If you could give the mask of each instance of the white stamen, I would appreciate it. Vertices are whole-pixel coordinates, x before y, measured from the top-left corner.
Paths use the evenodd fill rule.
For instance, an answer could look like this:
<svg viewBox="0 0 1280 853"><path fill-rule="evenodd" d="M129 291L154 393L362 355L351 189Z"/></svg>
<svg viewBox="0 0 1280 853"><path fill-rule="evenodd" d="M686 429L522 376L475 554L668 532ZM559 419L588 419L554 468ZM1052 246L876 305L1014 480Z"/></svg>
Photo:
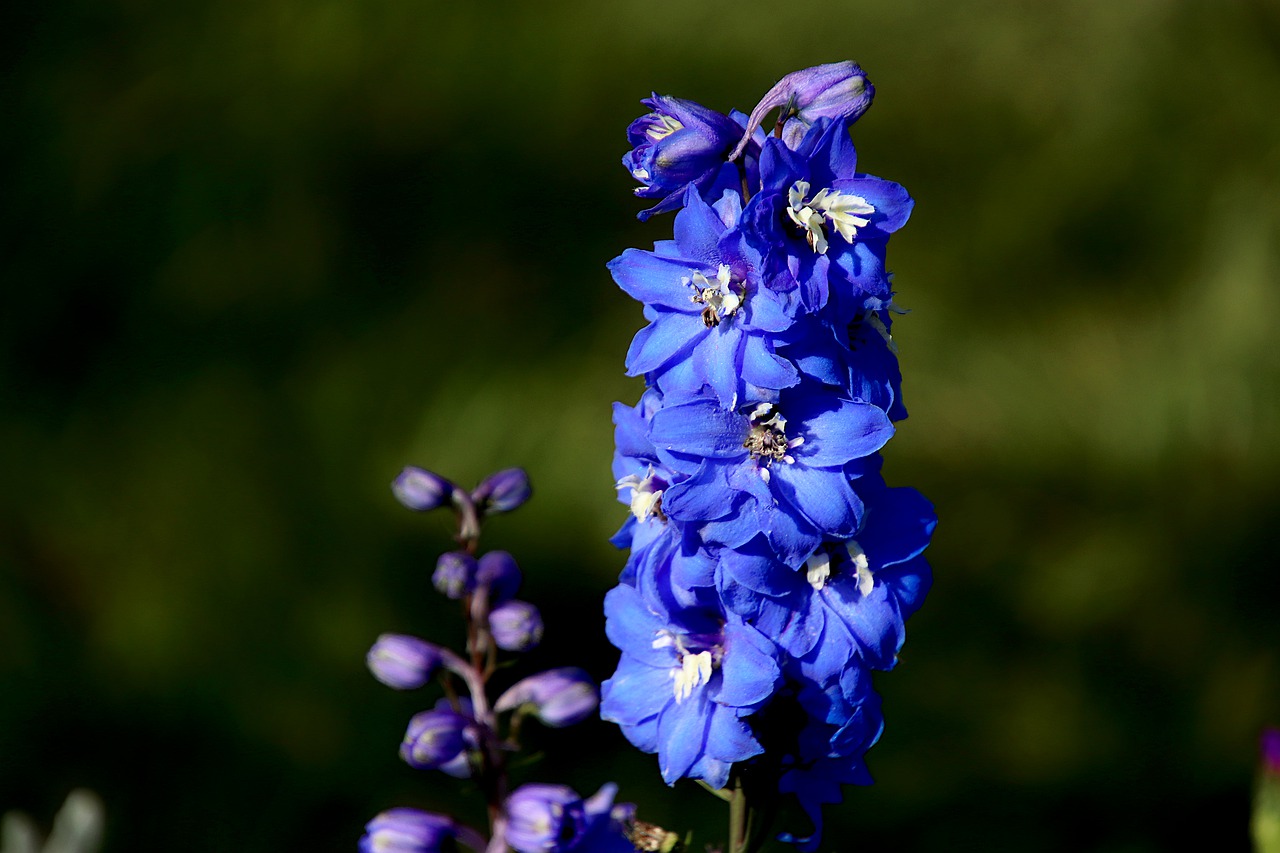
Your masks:
<svg viewBox="0 0 1280 853"><path fill-rule="evenodd" d="M640 168L635 168L632 172L633 177L641 181L647 181L650 179L650 175L646 169Z"/></svg>
<svg viewBox="0 0 1280 853"><path fill-rule="evenodd" d="M630 510L637 520L642 523L655 516L661 519L665 519L661 506L662 489L653 489L654 468L650 465L646 474L643 478L638 475L629 475L617 481L615 488L621 490L628 488L633 489L630 501Z"/></svg>
<svg viewBox="0 0 1280 853"><path fill-rule="evenodd" d="M831 574L830 555L824 550L820 550L806 558L806 579L815 591L822 590Z"/></svg>
<svg viewBox="0 0 1280 853"><path fill-rule="evenodd" d="M678 120L671 116L659 113L654 113L653 115L659 120L647 127L646 134L653 140L658 141L683 128L683 124Z"/></svg>
<svg viewBox="0 0 1280 853"><path fill-rule="evenodd" d="M846 546L850 557L855 567L859 592L864 597L870 595L874 585L874 579L869 567L869 561L861 546L853 539Z"/></svg>
<svg viewBox="0 0 1280 853"><path fill-rule="evenodd" d="M731 286L733 282L732 271L728 265L720 264L714 281L709 279L700 271L694 272L690 279L686 279L687 284L695 290L691 300L696 304L701 304L706 306L703 312L705 324L709 327L717 326L722 319L732 317L744 303L745 293L736 292Z"/></svg>
<svg viewBox="0 0 1280 853"><path fill-rule="evenodd" d="M681 657L681 665L679 669L671 671L674 682L674 699L678 704L690 696L695 688L707 683L711 679L712 669L712 656L710 651L705 651L695 654L684 653Z"/></svg>
<svg viewBox="0 0 1280 853"><path fill-rule="evenodd" d="M870 221L866 216L876 211L863 197L827 188L820 190L812 199L806 200L810 187L808 181L797 181L788 192L788 207L786 211L792 221L806 231L806 241L817 254L825 254L829 245L823 226L827 221L845 241L851 243L856 239L858 228L866 227Z"/></svg>

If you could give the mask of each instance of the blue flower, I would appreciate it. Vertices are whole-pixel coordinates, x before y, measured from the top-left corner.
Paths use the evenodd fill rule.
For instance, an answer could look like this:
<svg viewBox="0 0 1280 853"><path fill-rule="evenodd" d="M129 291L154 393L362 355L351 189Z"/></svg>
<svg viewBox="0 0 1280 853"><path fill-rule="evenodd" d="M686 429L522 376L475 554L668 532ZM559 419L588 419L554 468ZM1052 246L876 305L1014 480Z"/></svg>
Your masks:
<svg viewBox="0 0 1280 853"><path fill-rule="evenodd" d="M736 180L737 170L727 164L727 155L742 134L742 128L729 117L690 101L656 94L642 101L652 112L634 121L627 130L628 140L633 148L623 159L623 164L634 178L643 185L634 190L637 197L660 200L655 206L638 214L644 220L653 214L678 208L687 188L692 186L705 194L725 172L724 180L731 183Z"/></svg>
<svg viewBox="0 0 1280 853"><path fill-rule="evenodd" d="M869 403L838 398L818 387L802 386L783 393L778 405L763 403L735 411L725 411L711 400L660 408L652 418L651 439L669 465L691 471L689 477L665 490L664 508L670 518L696 526L704 541L736 548L763 532L779 558L791 564L808 556L824 537L851 536L860 522L861 502L849 484L850 463L877 452L894 430L884 412Z"/></svg>
<svg viewBox="0 0 1280 853"><path fill-rule="evenodd" d="M778 793L793 795L812 823L813 830L804 838L785 832L780 839L793 843L802 851L815 851L821 842L823 805L843 801L842 786L849 784L867 785L873 782L863 757L881 736L884 725L879 696L872 690L869 674L855 663L845 669L837 683L820 687L795 668L789 672L795 700L803 710L806 721L790 743L778 742L781 771L778 781Z"/></svg>
<svg viewBox="0 0 1280 853"><path fill-rule="evenodd" d="M930 504L914 488L887 488L877 474L861 478L856 485L866 507L862 525L853 539L825 541L795 569L776 561L758 545L719 552L719 581L726 606L759 627L797 659L803 659L816 681L824 683L837 679L855 657L874 669L892 669L905 639L905 620L920 606L931 582L931 573L923 555L937 521Z"/></svg>
<svg viewBox="0 0 1280 853"><path fill-rule="evenodd" d="M654 374L654 383L669 400L697 396L705 385L711 388L724 408L735 408L741 399L775 399L777 390L794 385L799 377L793 365L773 353L772 336L792 325L798 305L798 287L788 274L777 275L767 282L761 278L761 257L736 227L741 211L738 193L728 192L712 207L691 189L686 193L684 209L676 216L674 245L660 246L655 253L629 249L608 265L619 287L644 304L649 325L636 334L627 357L628 375Z"/></svg>
<svg viewBox="0 0 1280 853"><path fill-rule="evenodd" d="M760 159L761 191L750 199L742 218L754 244L769 253L769 268L784 266L791 269L801 284L806 306L813 312L825 306L834 289L838 317L846 321L860 311L866 294L887 300L891 296L883 257L889 235L905 224L914 203L903 187L893 182L856 172L857 160L845 120L832 121L817 121L794 151L774 137L766 140Z"/></svg>
<svg viewBox="0 0 1280 853"><path fill-rule="evenodd" d="M743 718L759 708L771 695L779 674L774 644L749 625L726 621L722 613L691 610L668 613L629 586L618 586L605 597L606 634L622 653L616 674L602 685L601 717L619 724L625 736L642 751L658 753L661 775L670 785L682 777L700 778L714 787L724 787L732 764L751 758L763 751Z"/></svg>

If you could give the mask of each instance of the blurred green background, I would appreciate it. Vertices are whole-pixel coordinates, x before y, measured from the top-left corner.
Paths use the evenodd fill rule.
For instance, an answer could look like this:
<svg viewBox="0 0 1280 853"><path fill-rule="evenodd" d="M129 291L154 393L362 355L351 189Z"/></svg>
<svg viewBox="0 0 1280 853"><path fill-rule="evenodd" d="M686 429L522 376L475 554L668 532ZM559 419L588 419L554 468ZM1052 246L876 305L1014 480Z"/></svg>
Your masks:
<svg viewBox="0 0 1280 853"><path fill-rule="evenodd" d="M392 804L452 809L480 821L479 799L451 780L411 772L395 754L407 718L429 700L381 689L362 668L367 645L388 629L455 642L456 614L430 591L428 571L449 542L447 521L401 510L387 485L404 463L427 465L468 484L511 464L530 470L536 499L490 528L485 545L514 552L549 623L546 645L509 676L572 663L606 678L616 658L603 637L600 601L624 561L605 541L624 515L612 492L610 402L639 396L621 363L641 313L610 281L603 264L623 249L666 237L669 219L641 226L623 168L624 130L651 89L745 111L783 73L818 62L857 59L878 87L877 105L854 130L863 169L905 183L918 207L888 256L907 315L896 326L911 415L887 449L886 477L932 497L942 518L931 553L937 581L895 672L880 677L888 730L868 759L878 782L832 809L827 851L1171 850L1200 830L1222 851L1244 850L1257 730L1280 719L1280 349L1280 8L1275 1L829 2L467 3L333 0L54 0L7 5L0 14L3 199L0 376L0 805L47 818L72 786L94 787L108 806L108 851L352 851L366 819ZM720 838L724 806L689 785L670 791L611 725L532 734L551 755L528 774L588 791L613 778L653 821Z"/></svg>

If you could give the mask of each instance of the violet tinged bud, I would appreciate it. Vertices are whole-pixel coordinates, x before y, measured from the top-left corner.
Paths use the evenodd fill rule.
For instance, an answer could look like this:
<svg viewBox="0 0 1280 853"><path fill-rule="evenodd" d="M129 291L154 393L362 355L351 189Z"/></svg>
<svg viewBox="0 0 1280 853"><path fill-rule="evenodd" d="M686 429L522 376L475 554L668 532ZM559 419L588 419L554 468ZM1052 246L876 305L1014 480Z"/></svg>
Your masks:
<svg viewBox="0 0 1280 853"><path fill-rule="evenodd" d="M434 709L418 713L410 721L400 748L400 754L404 761L416 769L439 769L452 776L463 779L471 775L467 752L479 743L472 719L453 710L445 700Z"/></svg>
<svg viewBox="0 0 1280 853"><path fill-rule="evenodd" d="M528 500L531 495L531 486L526 472L520 468L510 468L492 474L479 484L471 497L481 515L491 515L514 510Z"/></svg>
<svg viewBox="0 0 1280 853"><path fill-rule="evenodd" d="M537 607L525 601L510 600L492 609L489 616L490 631L498 647L508 651L523 652L538 646L543 634L543 623Z"/></svg>
<svg viewBox="0 0 1280 853"><path fill-rule="evenodd" d="M545 725L558 728L576 724L593 714L599 703L598 689L588 674L577 667L566 667L546 671L526 678L516 683L499 697L494 707L499 713L517 709L535 716Z"/></svg>
<svg viewBox="0 0 1280 853"><path fill-rule="evenodd" d="M432 578L433 583L437 590L451 599L458 600L473 592L476 586L478 566L476 560L464 551L445 552L439 557Z"/></svg>
<svg viewBox="0 0 1280 853"><path fill-rule="evenodd" d="M507 551L493 551L480 556L475 577L477 585L486 585L489 589L489 604L493 606L512 599L518 590L522 580L522 575L513 557Z"/></svg>
<svg viewBox="0 0 1280 853"><path fill-rule="evenodd" d="M793 118L795 122L783 136L790 148L816 120L823 118L834 120L845 118L850 125L871 106L875 90L859 66L850 60L816 66L788 74L769 90L752 111L744 134L731 156L731 160L739 156L770 110L781 107L780 122Z"/></svg>
<svg viewBox="0 0 1280 853"><path fill-rule="evenodd" d="M588 828L588 818L583 800L568 786L536 783L521 786L508 797L506 804L508 823L505 834L506 843L520 853L563 853L574 849Z"/></svg>
<svg viewBox="0 0 1280 853"><path fill-rule="evenodd" d="M475 831L457 824L448 816L402 807L380 813L366 825L366 831L359 843L360 853L451 853L457 849L456 840L460 840L477 850L484 849L483 841Z"/></svg>
<svg viewBox="0 0 1280 853"><path fill-rule="evenodd" d="M402 505L414 511L423 512L435 509L450 503L455 486L449 481L432 472L417 467L409 466L404 469L392 483L393 493Z"/></svg>
<svg viewBox="0 0 1280 853"><path fill-rule="evenodd" d="M376 679L386 685L399 690L409 690L421 687L429 680L441 663L443 657L439 647L413 636L396 634L382 634L368 652L366 660L368 667Z"/></svg>

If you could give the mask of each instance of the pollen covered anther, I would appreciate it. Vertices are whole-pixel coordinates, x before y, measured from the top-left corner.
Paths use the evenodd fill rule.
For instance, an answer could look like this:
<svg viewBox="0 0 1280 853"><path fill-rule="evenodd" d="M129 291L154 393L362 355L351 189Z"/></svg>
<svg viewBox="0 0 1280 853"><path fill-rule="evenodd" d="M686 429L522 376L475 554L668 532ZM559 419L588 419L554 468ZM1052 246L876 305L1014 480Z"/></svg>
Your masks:
<svg viewBox="0 0 1280 853"><path fill-rule="evenodd" d="M785 432L786 420L770 403L761 403L754 408L749 416L751 425L749 434L743 444L753 459L762 460L768 465L775 461L791 464L796 460L788 452L804 443L803 437L798 437L788 440ZM761 476L768 480L767 469L761 468Z"/></svg>
<svg viewBox="0 0 1280 853"><path fill-rule="evenodd" d="M745 300L745 292L740 292L732 288L735 283L729 266L720 264L715 280L710 280L701 272L695 272L687 283L694 291L690 301L705 306L700 314L706 328L713 328L719 325L722 320L734 316L742 306Z"/></svg>

